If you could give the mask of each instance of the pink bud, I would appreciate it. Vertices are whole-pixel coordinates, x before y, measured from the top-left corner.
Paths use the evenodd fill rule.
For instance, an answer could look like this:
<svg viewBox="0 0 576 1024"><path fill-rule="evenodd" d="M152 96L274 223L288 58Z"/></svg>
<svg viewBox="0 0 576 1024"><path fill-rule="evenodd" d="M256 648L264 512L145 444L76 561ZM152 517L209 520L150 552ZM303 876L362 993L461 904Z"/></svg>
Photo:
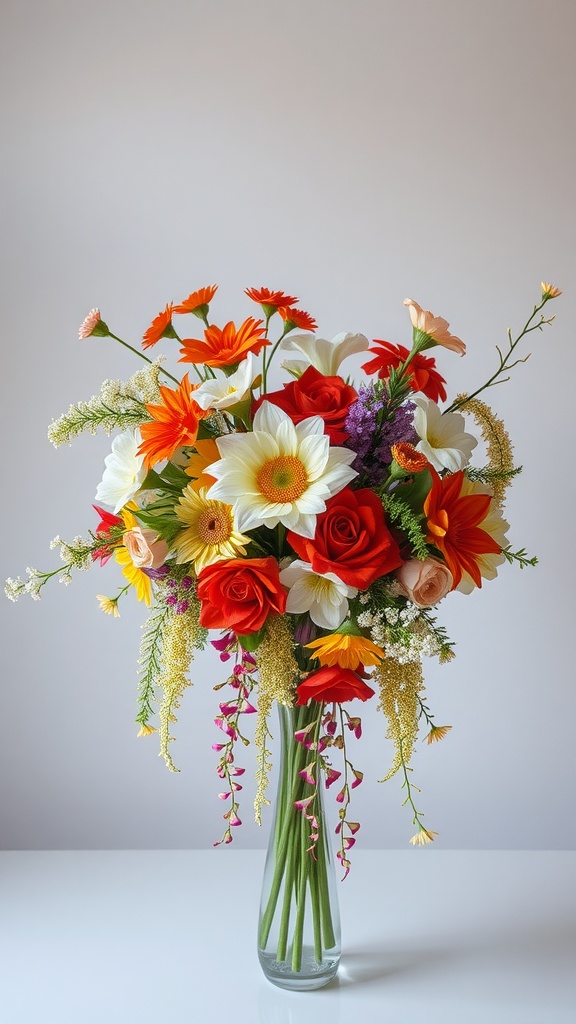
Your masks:
<svg viewBox="0 0 576 1024"><path fill-rule="evenodd" d="M353 769L353 771L355 778L354 782L351 785L351 789L355 788L360 785L363 780L364 776L362 772Z"/></svg>
<svg viewBox="0 0 576 1024"><path fill-rule="evenodd" d="M356 842L355 838L351 837L347 837L343 839L344 848L347 850L351 849L355 843Z"/></svg>
<svg viewBox="0 0 576 1024"><path fill-rule="evenodd" d="M352 833L354 834L358 831L360 827L360 823L356 822L346 822L347 826Z"/></svg>
<svg viewBox="0 0 576 1024"><path fill-rule="evenodd" d="M225 744L220 744L214 743L216 744L212 744L212 749L218 752L219 752L224 748Z"/></svg>
<svg viewBox="0 0 576 1024"><path fill-rule="evenodd" d="M231 792L226 792L228 793L218 793L218 798L224 801L230 798L231 794Z"/></svg>
<svg viewBox="0 0 576 1024"><path fill-rule="evenodd" d="M230 816L229 822L230 826L240 826L242 823L239 817L234 813L233 812Z"/></svg>
<svg viewBox="0 0 576 1024"><path fill-rule="evenodd" d="M298 775L306 781L310 785L315 786L315 780L313 776L310 771L310 766L298 772Z"/></svg>
<svg viewBox="0 0 576 1024"><path fill-rule="evenodd" d="M308 808L309 804L313 801L314 797L313 795L301 800L294 802L294 807L299 810L304 811Z"/></svg>
<svg viewBox="0 0 576 1024"><path fill-rule="evenodd" d="M335 800L339 803L343 803L345 798L346 792L344 787L337 795Z"/></svg>
<svg viewBox="0 0 576 1024"><path fill-rule="evenodd" d="M330 768L327 773L325 782L326 788L329 788L337 779L341 777L341 773L331 768Z"/></svg>

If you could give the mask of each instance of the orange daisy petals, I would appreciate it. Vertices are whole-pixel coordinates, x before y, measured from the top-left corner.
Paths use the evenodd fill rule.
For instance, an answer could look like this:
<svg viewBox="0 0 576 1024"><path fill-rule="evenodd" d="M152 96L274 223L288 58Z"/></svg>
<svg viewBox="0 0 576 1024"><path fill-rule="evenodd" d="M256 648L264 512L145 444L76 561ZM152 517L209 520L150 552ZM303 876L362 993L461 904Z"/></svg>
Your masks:
<svg viewBox="0 0 576 1024"><path fill-rule="evenodd" d="M266 288L247 288L244 293L254 301L260 304L274 307L285 306L291 306L300 300L296 297L286 295L281 291L272 291Z"/></svg>
<svg viewBox="0 0 576 1024"><path fill-rule="evenodd" d="M207 305L211 302L217 290L218 286L215 285L202 288L192 293L178 305L174 307L174 312L181 314L192 313L202 306Z"/></svg>
<svg viewBox="0 0 576 1024"><path fill-rule="evenodd" d="M188 462L185 468L185 473L193 478L192 486L194 490L198 490L203 486L210 486L217 479L206 472L206 468L220 459L220 453L215 440L211 438L200 440L196 440L194 444L196 451L189 456Z"/></svg>
<svg viewBox="0 0 576 1024"><path fill-rule="evenodd" d="M174 333L165 334L171 328L173 308L172 304L168 303L164 311L160 312L154 319L152 323L143 336L142 347L145 349L153 346L164 336L174 336Z"/></svg>
<svg viewBox="0 0 576 1024"><path fill-rule="evenodd" d="M299 329L312 331L317 328L317 324L313 317L305 311L296 309L289 306L278 307L278 311L284 322L292 324Z"/></svg>
<svg viewBox="0 0 576 1024"><path fill-rule="evenodd" d="M427 521L427 542L434 545L442 554L453 577L453 590L461 582L463 572L467 572L477 587L481 587L482 579L477 559L481 554L501 553L501 546L480 526L489 514L492 497L488 494L461 495L463 471L441 478L433 467L429 466L433 484L424 504L424 511Z"/></svg>
<svg viewBox="0 0 576 1024"><path fill-rule="evenodd" d="M182 445L193 445L196 440L199 422L206 414L197 404L192 396L196 386L191 385L186 373L177 390L164 386L160 388L161 404L156 405L150 404L145 407L153 419L140 425L140 430L143 440L137 452L144 456L146 467L150 468L157 463L169 458Z"/></svg>
<svg viewBox="0 0 576 1024"><path fill-rule="evenodd" d="M265 328L260 327L263 321L247 318L236 331L235 323L230 322L222 329L212 325L204 330L205 340L193 339L184 339L180 361L203 364L213 367L219 367L235 365L245 358L250 351L258 355L263 347L271 343L264 337Z"/></svg>

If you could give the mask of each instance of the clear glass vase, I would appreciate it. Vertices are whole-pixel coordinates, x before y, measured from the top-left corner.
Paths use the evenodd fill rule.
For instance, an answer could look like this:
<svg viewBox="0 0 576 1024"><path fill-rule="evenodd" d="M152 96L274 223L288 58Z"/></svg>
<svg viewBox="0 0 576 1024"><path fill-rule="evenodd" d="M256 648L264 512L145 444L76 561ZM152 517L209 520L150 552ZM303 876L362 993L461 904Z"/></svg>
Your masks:
<svg viewBox="0 0 576 1024"><path fill-rule="evenodd" d="M317 703L309 707L287 707L279 705L281 741L280 771L276 803L264 873L258 931L258 955L265 977L275 985L292 990L312 990L326 985L337 973L341 953L339 912L334 865L331 855L323 802L323 781L313 769L316 786L298 773L308 771L315 758L314 743L318 741L319 707ZM295 734L307 729L305 743L295 740ZM305 806L294 806L303 800Z"/></svg>

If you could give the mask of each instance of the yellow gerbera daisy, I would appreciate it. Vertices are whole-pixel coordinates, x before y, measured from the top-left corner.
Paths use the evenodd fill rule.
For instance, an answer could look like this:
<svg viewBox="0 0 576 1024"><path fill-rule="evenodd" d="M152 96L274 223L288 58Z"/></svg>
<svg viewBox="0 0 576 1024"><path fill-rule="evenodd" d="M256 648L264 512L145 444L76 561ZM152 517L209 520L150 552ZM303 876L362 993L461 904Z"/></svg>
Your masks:
<svg viewBox="0 0 576 1024"><path fill-rule="evenodd" d="M173 546L176 552L176 562L181 563L194 562L195 573L200 573L203 568L218 561L246 555L245 545L250 542L250 538L240 533L236 528L231 506L215 499L207 499L207 486L202 487L197 491L191 482L185 489L175 509L177 517L186 527L176 536Z"/></svg>
<svg viewBox="0 0 576 1024"><path fill-rule="evenodd" d="M342 668L355 670L359 665L377 665L384 657L384 651L370 640L360 635L334 633L315 640L304 646L314 651L315 656L322 666L332 666L337 665Z"/></svg>

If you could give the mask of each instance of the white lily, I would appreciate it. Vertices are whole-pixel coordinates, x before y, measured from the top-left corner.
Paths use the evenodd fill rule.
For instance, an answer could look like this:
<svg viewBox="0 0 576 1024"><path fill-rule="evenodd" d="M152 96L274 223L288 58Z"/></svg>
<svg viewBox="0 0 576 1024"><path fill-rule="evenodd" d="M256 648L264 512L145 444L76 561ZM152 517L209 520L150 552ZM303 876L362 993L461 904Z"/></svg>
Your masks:
<svg viewBox="0 0 576 1024"><path fill-rule="evenodd" d="M288 335L281 343L281 349L285 351L298 352L304 356L306 361L298 360L285 360L281 365L290 372L299 377L311 365L326 376L337 376L341 362L350 355L367 350L369 346L369 340L363 335L358 333L344 332L335 336L331 341L306 334Z"/></svg>
<svg viewBox="0 0 576 1024"><path fill-rule="evenodd" d="M442 413L436 403L424 395L418 394L411 398L417 407L414 414L414 427L421 440L416 446L417 450L423 453L435 469L440 472L445 469L452 473L462 470L468 465L473 450L478 443L476 437L464 431L465 419L460 413Z"/></svg>
<svg viewBox="0 0 576 1024"><path fill-rule="evenodd" d="M286 611L295 614L308 612L312 621L322 628L332 630L341 625L348 613L349 604L348 599L357 596L357 589L345 584L333 573L319 574L315 572L310 564L300 560L295 560L280 572L280 583L289 589Z"/></svg>
<svg viewBox="0 0 576 1024"><path fill-rule="evenodd" d="M229 376L219 370L215 370L216 376L205 381L194 391L194 401L204 410L212 409L223 410L242 401L247 394L255 377L252 355L250 352L246 359L242 361L235 372Z"/></svg>
<svg viewBox="0 0 576 1024"><path fill-rule="evenodd" d="M105 468L102 479L97 489L95 500L99 501L108 506L112 506L115 514L129 501L133 498L140 489L147 473L143 455L137 455L137 450L141 443L142 439L138 429L128 429L115 437L112 443L112 451L105 459Z"/></svg>

